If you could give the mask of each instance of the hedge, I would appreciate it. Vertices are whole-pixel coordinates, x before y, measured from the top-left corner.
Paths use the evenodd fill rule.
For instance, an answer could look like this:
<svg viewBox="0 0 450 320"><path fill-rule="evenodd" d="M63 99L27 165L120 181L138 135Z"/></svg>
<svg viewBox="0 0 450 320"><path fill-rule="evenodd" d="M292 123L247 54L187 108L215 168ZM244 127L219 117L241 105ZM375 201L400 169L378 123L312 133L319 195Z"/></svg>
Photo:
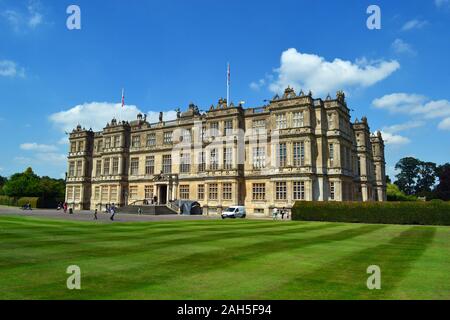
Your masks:
<svg viewBox="0 0 450 320"><path fill-rule="evenodd" d="M292 210L292 220L317 221L342 222L385 224L400 224L423 225L450 225L450 202L436 202L431 202L296 202Z"/></svg>
<svg viewBox="0 0 450 320"><path fill-rule="evenodd" d="M45 199L36 197L28 197L16 198L2 195L1 197L0 195L0 205L20 207L24 206L26 204L30 203L33 209L34 208L56 208L58 203L60 202L64 202L64 199L57 199L53 198L49 199Z"/></svg>
<svg viewBox="0 0 450 320"><path fill-rule="evenodd" d="M23 197L18 199L17 204L19 207L23 207L25 205L29 203L29 205L30 203L32 208L39 208L40 200L40 198L36 197Z"/></svg>
<svg viewBox="0 0 450 320"><path fill-rule="evenodd" d="M17 206L17 199L7 196L4 195L0 195L0 205L11 206Z"/></svg>

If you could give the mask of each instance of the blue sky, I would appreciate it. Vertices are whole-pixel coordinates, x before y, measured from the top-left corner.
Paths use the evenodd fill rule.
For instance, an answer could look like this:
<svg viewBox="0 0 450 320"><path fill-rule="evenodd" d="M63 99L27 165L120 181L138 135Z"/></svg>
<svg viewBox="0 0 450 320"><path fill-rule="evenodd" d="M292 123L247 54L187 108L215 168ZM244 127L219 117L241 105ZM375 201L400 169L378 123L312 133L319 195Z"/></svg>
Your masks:
<svg viewBox="0 0 450 320"><path fill-rule="evenodd" d="M226 95L226 63L231 62L232 98L234 102L245 101L247 107L258 106L289 84L297 90L313 91L314 96L324 98L328 92L333 96L337 89L344 89L354 118L367 115L372 131L381 130L387 141L387 172L392 175L395 163L403 156L415 156L421 159L441 163L450 161L450 0L396 1L248 1L197 0L172 1L78 0L72 1L0 0L0 132L1 140L0 175L7 176L31 165L38 174L61 178L66 170L65 156L67 152L64 131L79 123L99 130L114 114L122 119L133 118L139 109L153 119L159 111L166 111L169 118L175 108L185 109L191 101L204 109ZM377 4L381 10L381 30L369 30L366 25L367 6ZM68 30L66 9L73 3L81 8L81 30ZM118 108L124 86L127 106L125 111Z"/></svg>

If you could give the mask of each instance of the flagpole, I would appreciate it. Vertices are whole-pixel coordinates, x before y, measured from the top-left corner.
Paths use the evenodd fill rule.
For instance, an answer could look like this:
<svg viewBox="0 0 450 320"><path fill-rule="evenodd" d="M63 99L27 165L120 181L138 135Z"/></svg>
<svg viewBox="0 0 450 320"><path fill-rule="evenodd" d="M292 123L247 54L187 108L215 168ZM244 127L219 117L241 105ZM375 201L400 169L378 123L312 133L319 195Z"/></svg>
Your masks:
<svg viewBox="0 0 450 320"><path fill-rule="evenodd" d="M227 66L227 108L230 104L230 63L228 63Z"/></svg>

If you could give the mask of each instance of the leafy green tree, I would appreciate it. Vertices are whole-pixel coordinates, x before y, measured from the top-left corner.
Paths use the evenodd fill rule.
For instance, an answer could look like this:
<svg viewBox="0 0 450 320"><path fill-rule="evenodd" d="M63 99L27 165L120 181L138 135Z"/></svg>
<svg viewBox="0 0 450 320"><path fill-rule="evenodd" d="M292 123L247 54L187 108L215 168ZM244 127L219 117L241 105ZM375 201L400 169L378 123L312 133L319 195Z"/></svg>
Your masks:
<svg viewBox="0 0 450 320"><path fill-rule="evenodd" d="M3 192L3 187L5 183L6 183L8 179L6 177L0 176L0 195L1 195L5 194Z"/></svg>
<svg viewBox="0 0 450 320"><path fill-rule="evenodd" d="M430 195L435 184L437 176L436 175L436 171L437 167L435 163L429 162L423 162L421 161L418 167L418 176L415 189L415 194L418 195L426 195L426 194Z"/></svg>
<svg viewBox="0 0 450 320"><path fill-rule="evenodd" d="M387 200L390 201L416 201L417 199L416 197L411 195L407 195L403 192L400 190L398 186L394 184L388 183L387 186Z"/></svg>
<svg viewBox="0 0 450 320"><path fill-rule="evenodd" d="M450 162L445 164L437 167L436 172L437 175L439 179L439 183L435 189L435 193L438 198L446 201L450 201Z"/></svg>
<svg viewBox="0 0 450 320"><path fill-rule="evenodd" d="M419 166L421 162L420 160L412 157L403 158L396 164L395 169L400 171L400 173L396 175L397 181L394 182L399 188L402 191L408 195L413 195L416 190L416 183L418 178L419 172Z"/></svg>
<svg viewBox="0 0 450 320"><path fill-rule="evenodd" d="M41 194L40 182L40 178L35 174L31 168L27 168L23 173L17 173L11 176L9 180L5 184L2 189L5 195L13 197L39 197Z"/></svg>

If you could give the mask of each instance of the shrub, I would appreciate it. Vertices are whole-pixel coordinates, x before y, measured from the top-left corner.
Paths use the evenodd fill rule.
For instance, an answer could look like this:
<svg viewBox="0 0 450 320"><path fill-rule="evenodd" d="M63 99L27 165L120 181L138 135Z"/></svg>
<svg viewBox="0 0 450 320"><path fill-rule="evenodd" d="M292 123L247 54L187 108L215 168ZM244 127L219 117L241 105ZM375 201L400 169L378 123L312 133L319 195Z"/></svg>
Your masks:
<svg viewBox="0 0 450 320"><path fill-rule="evenodd" d="M393 184L387 184L387 200L390 201L417 201L417 197L416 197L412 195L407 195L403 192L401 191L397 185Z"/></svg>
<svg viewBox="0 0 450 320"><path fill-rule="evenodd" d="M368 223L395 224L443 225L450 225L450 203L430 201L431 202L297 202L292 209L292 220L318 221L343 222Z"/></svg>
<svg viewBox="0 0 450 320"><path fill-rule="evenodd" d="M39 200L41 200L37 197L23 197L18 199L17 204L20 208L21 207L29 203L29 205L30 203L32 208L38 208L39 206Z"/></svg>

